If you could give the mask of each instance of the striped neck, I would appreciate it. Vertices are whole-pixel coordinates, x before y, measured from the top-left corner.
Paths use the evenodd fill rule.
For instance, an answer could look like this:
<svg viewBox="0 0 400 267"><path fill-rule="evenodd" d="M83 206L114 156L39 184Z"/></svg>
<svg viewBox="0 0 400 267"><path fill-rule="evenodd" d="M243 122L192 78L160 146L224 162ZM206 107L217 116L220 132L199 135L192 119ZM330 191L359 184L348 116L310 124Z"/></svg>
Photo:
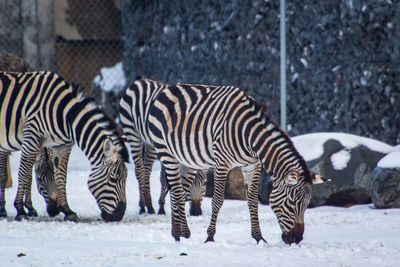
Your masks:
<svg viewBox="0 0 400 267"><path fill-rule="evenodd" d="M88 98L78 98L71 106L66 117L69 130L74 141L87 157L92 165L97 166L103 163L104 155L104 142L108 137L112 139L113 143L119 144L121 150L126 149L115 130L112 129L112 124L102 111L94 105L92 99ZM124 155L120 155L124 158Z"/></svg>
<svg viewBox="0 0 400 267"><path fill-rule="evenodd" d="M298 172L299 174L304 172L304 159L299 155L289 137L271 120L268 117L261 113L262 118L250 136L250 143L254 153L258 156L264 168L271 177L272 180L281 179L285 177L292 171Z"/></svg>

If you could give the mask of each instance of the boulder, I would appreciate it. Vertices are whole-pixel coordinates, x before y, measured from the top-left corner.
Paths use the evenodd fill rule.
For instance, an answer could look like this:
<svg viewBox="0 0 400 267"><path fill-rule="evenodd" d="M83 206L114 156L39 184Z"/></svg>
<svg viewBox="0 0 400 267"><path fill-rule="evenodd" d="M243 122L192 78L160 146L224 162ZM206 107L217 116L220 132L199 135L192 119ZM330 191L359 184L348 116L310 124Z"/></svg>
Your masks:
<svg viewBox="0 0 400 267"><path fill-rule="evenodd" d="M332 180L322 184L313 185L313 195L309 207L315 207L323 205L342 206L349 206L357 204L362 204L371 203L371 198L370 194L371 186L371 173L375 168L379 160L386 155L380 152L374 151L363 145L359 145L352 148L345 148L338 140L332 139L328 139L323 146L323 152L321 156L313 160L307 162L310 170ZM268 202L269 195L272 189L271 181L268 175L261 176L259 190L259 198L261 203L264 204Z"/></svg>
<svg viewBox="0 0 400 267"><path fill-rule="evenodd" d="M372 185L371 186L371 195L372 201L376 208L400 208L400 168L386 168L376 167L371 174Z"/></svg>
<svg viewBox="0 0 400 267"><path fill-rule="evenodd" d="M244 185L243 176L241 171L239 167L232 169L228 174L228 176L225 187L225 199L235 199L246 200L246 193ZM214 173L212 169L211 169L207 172L206 195L207 197L211 197L213 196L214 188Z"/></svg>
<svg viewBox="0 0 400 267"><path fill-rule="evenodd" d="M308 163L312 171L332 180L331 182L317 185L313 185L313 196L310 205L312 207L323 205L344 206L349 206L357 204L365 204L371 202L370 194L371 182L370 174L377 165L378 161L386 155L380 152L374 151L363 145L359 145L350 149L343 147L339 141L332 139L325 141L323 156ZM340 162L340 158L347 160L347 162ZM335 162L336 158L339 162Z"/></svg>
<svg viewBox="0 0 400 267"><path fill-rule="evenodd" d="M32 69L30 65L21 58L12 54L8 53L4 51L0 51L0 71L21 72L31 71Z"/></svg>

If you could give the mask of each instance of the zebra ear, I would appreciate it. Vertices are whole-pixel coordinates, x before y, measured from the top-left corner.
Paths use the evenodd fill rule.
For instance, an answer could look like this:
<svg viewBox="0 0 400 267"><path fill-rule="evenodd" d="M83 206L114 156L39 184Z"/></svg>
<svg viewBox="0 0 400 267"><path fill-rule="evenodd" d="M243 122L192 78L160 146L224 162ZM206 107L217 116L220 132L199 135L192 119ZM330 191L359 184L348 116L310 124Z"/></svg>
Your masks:
<svg viewBox="0 0 400 267"><path fill-rule="evenodd" d="M104 143L103 146L104 153L106 157L106 162L109 163L113 164L114 163L117 161L119 156L117 148L114 146L112 141L111 138L107 138Z"/></svg>
<svg viewBox="0 0 400 267"><path fill-rule="evenodd" d="M325 178L320 175L316 174L313 173L312 176L312 183L315 184L319 184L323 183L327 181L331 181L331 179L329 179Z"/></svg>
<svg viewBox="0 0 400 267"><path fill-rule="evenodd" d="M298 182L299 175L295 172L291 172L288 176L286 180L286 184L289 185L296 185Z"/></svg>

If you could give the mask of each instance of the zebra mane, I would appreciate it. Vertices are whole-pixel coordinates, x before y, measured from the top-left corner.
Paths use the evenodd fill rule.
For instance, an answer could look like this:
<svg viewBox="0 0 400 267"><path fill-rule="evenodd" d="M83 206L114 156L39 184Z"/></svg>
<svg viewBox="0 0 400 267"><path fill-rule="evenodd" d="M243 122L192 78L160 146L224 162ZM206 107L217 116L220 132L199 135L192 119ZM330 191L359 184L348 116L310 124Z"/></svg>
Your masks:
<svg viewBox="0 0 400 267"><path fill-rule="evenodd" d="M96 104L95 99L91 96L83 96L84 89L80 88L78 84L72 83L70 85L72 89L74 96L79 99L80 104L85 107L89 110L101 115L96 117L99 125L106 130L109 134L118 137L114 140L119 148L119 153L124 162L129 162L129 154L122 136L121 131L118 131L119 128L117 124L105 110L101 108Z"/></svg>
<svg viewBox="0 0 400 267"><path fill-rule="evenodd" d="M261 118L264 118L265 122L268 123L272 123L279 132L280 132L282 136L289 145L291 148L300 165L300 166L304 172L305 182L308 183L312 183L312 178L311 173L305 160L304 159L297 150L294 145L293 142L286 132L283 131L274 120L272 120L270 116L267 112L267 106L265 103L258 101L255 98L254 101L255 111L260 113L261 114Z"/></svg>

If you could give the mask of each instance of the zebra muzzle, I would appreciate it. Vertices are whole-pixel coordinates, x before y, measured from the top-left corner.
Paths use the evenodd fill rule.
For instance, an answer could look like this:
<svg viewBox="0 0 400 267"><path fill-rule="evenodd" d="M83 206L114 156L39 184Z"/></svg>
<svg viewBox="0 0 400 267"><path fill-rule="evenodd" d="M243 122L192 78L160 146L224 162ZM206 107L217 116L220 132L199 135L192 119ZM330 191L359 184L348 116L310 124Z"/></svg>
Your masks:
<svg viewBox="0 0 400 267"><path fill-rule="evenodd" d="M198 216L202 215L201 202L200 200L191 200L190 207L190 215L193 216Z"/></svg>
<svg viewBox="0 0 400 267"><path fill-rule="evenodd" d="M104 221L109 222L119 221L122 220L123 217L125 212L126 206L127 205L123 202L119 202L118 206L117 207L113 213L111 213L111 214L103 210L101 214L101 218L102 217Z"/></svg>
<svg viewBox="0 0 400 267"><path fill-rule="evenodd" d="M294 243L297 244L299 244L303 239L304 228L304 224L302 223L296 223L294 227L290 232L286 233L282 233L281 239L282 237L282 239L285 243L290 245Z"/></svg>
<svg viewBox="0 0 400 267"><path fill-rule="evenodd" d="M57 200L50 197L47 203L46 208L47 212L50 217L54 217L59 214L61 210L60 209L57 205Z"/></svg>

